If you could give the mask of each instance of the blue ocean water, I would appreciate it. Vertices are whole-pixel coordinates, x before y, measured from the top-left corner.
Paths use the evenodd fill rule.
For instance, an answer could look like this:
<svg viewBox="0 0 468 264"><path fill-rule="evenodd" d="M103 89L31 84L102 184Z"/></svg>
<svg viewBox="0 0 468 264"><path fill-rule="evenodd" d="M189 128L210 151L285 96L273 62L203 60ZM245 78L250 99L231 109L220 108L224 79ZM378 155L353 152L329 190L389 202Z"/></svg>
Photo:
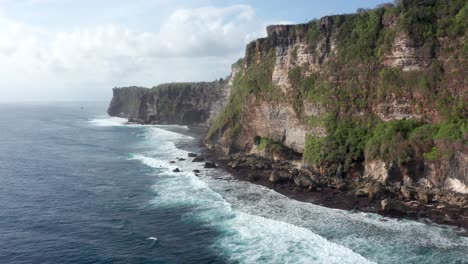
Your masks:
<svg viewBox="0 0 468 264"><path fill-rule="evenodd" d="M0 256L0 263L468 263L468 239L459 235L457 228L393 219L386 219L374 214L348 212L295 201L266 188L233 179L230 175L218 169L203 170L198 178L192 173L192 169L201 169L201 164L186 161L170 162L198 150L197 142L186 127L125 125L122 119L106 117L106 103L55 103L23 104L0 104ZM181 168L181 173L171 172L176 167Z"/></svg>

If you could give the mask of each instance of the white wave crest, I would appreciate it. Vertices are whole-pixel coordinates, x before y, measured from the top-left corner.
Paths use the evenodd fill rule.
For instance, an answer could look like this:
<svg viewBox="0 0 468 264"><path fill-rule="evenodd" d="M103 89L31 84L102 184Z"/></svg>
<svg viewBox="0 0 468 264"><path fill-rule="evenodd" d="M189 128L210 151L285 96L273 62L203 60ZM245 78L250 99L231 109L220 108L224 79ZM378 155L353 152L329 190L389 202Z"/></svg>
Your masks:
<svg viewBox="0 0 468 264"><path fill-rule="evenodd" d="M96 126L104 127L115 126L124 126L125 123L127 123L127 119L123 118L115 117L104 117L102 118L97 118L89 120L88 122Z"/></svg>
<svg viewBox="0 0 468 264"><path fill-rule="evenodd" d="M231 262L238 263L373 263L416 263L420 262L435 263L446 261L448 255L453 263L464 258L463 251L468 249L468 240L460 237L449 230L412 221L403 221L387 218L382 221L382 217L374 214L351 212L323 207L290 199L265 187L235 180L229 175L219 170L204 170L201 163L193 163L188 160L169 163L177 157L185 157L188 152L177 148L179 142L193 142L193 138L155 126L145 127L141 135L146 145L150 146L152 150L133 155L131 159L137 160L153 169L157 179L153 189L157 194L151 202L153 206L171 208L179 205L188 206L192 210L181 217L190 221L197 221L204 225L211 226L222 234L212 247ZM192 172L194 168L202 171L197 178ZM424 254L419 253L421 248L432 249ZM173 173L174 168L180 168L183 172Z"/></svg>

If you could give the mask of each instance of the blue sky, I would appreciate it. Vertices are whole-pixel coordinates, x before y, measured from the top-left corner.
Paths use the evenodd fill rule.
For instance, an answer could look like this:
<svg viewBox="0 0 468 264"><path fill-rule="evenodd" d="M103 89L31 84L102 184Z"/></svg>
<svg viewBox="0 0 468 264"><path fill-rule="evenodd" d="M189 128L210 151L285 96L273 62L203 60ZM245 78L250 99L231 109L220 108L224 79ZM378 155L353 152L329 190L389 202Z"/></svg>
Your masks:
<svg viewBox="0 0 468 264"><path fill-rule="evenodd" d="M245 44L256 38L265 36L265 25L279 23L302 23L325 15L350 13L361 7L371 8L388 1L365 0L330 0L326 1L284 0L257 1L205 0L14 0L0 0L0 85L2 92L0 101L107 100L111 97L111 88L115 86L138 85L150 87L163 82L178 81L208 81L227 76L230 72L230 64L243 55Z"/></svg>

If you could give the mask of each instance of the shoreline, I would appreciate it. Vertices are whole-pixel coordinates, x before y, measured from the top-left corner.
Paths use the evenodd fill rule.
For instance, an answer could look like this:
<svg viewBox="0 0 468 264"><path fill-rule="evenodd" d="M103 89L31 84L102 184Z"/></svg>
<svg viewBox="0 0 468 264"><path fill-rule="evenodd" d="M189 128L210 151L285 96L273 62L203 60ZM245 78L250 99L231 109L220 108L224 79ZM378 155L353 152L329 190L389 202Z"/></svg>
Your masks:
<svg viewBox="0 0 468 264"><path fill-rule="evenodd" d="M397 219L406 219L416 221L427 224L435 224L444 225L460 229L456 231L460 236L468 237L468 208L451 206L439 207L435 203L422 204L415 200L403 200L392 196L392 199L404 205L407 209L407 213L391 212L383 212L380 210L381 199L377 198L372 199L367 196L356 196L357 189L349 188L338 188L332 185L321 185L313 189L298 186L291 178L287 180L274 183L270 181L270 176L273 171L278 171L285 174L290 174L291 165L289 161L277 161L269 160L244 154L237 154L238 157L247 157L255 161L260 161L272 165L272 167L262 166L255 168L247 166L237 166L233 168L231 162L237 160L230 155L226 155L218 151L209 149L203 142L203 138L207 128L203 126L188 126L187 131L176 131L180 133L191 136L197 141L198 149L198 153L208 161L216 163L217 167L229 173L237 180L250 182L250 183L264 186L297 201L306 202L325 207L344 210L380 214L382 217L389 217ZM385 218L381 219L385 222Z"/></svg>
<svg viewBox="0 0 468 264"><path fill-rule="evenodd" d="M437 204L430 203L425 205L413 200L402 200L393 198L391 199L405 205L408 211L404 214L400 214L396 212L383 213L380 209L380 205L381 199L373 199L363 196L357 196L354 189L347 189L341 190L332 186L321 186L313 190L296 185L292 180L282 182L274 183L269 180L270 176L274 169L254 169L245 167L233 168L228 163L233 160L226 157L230 155L225 155L210 149L199 139L199 145L201 150L200 154L204 156L207 161L215 162L219 168L231 174L235 179L248 182L266 187L297 201L306 202L325 207L344 210L378 214L384 217L388 217L400 220L404 219L416 221L427 224L445 225L454 228L458 228L457 233L462 236L468 237L468 208L454 207L438 207ZM271 161L273 165L276 161ZM381 221L386 221L383 217Z"/></svg>
<svg viewBox="0 0 468 264"><path fill-rule="evenodd" d="M407 219L429 224L437 224L450 226L460 228L458 233L463 236L468 237L468 210L464 208L437 208L434 204L425 205L421 204L416 201L400 201L408 207L408 213L404 215L394 214L390 213L386 214L379 211L380 204L380 200L376 199L370 199L366 197L357 197L352 190L343 191L332 187L321 187L311 191L306 188L299 187L290 181L283 183L273 183L269 181L270 170L260 171L256 171L246 168L236 170L228 166L226 161L218 154L204 147L203 154L208 160L216 163L220 169L224 170L231 174L237 180L250 182L250 183L264 186L297 201L306 202L325 207L344 210L378 214L384 217L389 217L399 219Z"/></svg>

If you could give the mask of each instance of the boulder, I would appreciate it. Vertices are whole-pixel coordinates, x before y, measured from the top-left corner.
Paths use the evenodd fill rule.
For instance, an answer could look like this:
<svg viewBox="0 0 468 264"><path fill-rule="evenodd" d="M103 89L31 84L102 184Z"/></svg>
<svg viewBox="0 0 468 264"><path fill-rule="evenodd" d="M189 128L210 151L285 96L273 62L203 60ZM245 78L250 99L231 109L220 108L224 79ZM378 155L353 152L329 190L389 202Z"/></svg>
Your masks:
<svg viewBox="0 0 468 264"><path fill-rule="evenodd" d="M316 183L312 181L313 182L309 185L308 190L309 192L317 190L317 184Z"/></svg>
<svg viewBox="0 0 468 264"><path fill-rule="evenodd" d="M227 164L227 165L233 169L235 169L239 167L239 162L237 161L232 161Z"/></svg>
<svg viewBox="0 0 468 264"><path fill-rule="evenodd" d="M180 158L177 160L181 161L185 161L185 159L184 158Z"/></svg>
<svg viewBox="0 0 468 264"><path fill-rule="evenodd" d="M200 173L200 170L196 169L192 171L195 173Z"/></svg>
<svg viewBox="0 0 468 264"><path fill-rule="evenodd" d="M304 187L302 188L309 187L313 182L313 181L308 175L301 173L293 178L294 182L297 186Z"/></svg>
<svg viewBox="0 0 468 264"><path fill-rule="evenodd" d="M217 165L215 163L211 162L205 162L204 168L217 168Z"/></svg>
<svg viewBox="0 0 468 264"><path fill-rule="evenodd" d="M376 183L371 185L367 188L367 192L370 199L378 199L382 197L384 195L385 189L382 183Z"/></svg>
<svg viewBox="0 0 468 264"><path fill-rule="evenodd" d="M277 171L273 171L270 175L269 178L270 182L275 183L281 183L288 182L289 180L289 175L286 175L281 173Z"/></svg>
<svg viewBox="0 0 468 264"><path fill-rule="evenodd" d="M413 199L413 195L411 190L410 188L406 186L402 186L400 189L400 191L403 197L404 198L408 200L412 200Z"/></svg>
<svg viewBox="0 0 468 264"><path fill-rule="evenodd" d="M188 153L188 157L194 158L198 156L197 155L196 153Z"/></svg>
<svg viewBox="0 0 468 264"><path fill-rule="evenodd" d="M368 195L368 189L366 188L360 188L362 189L358 189L354 192L355 194L355 196L360 197L367 197Z"/></svg>
<svg viewBox="0 0 468 264"><path fill-rule="evenodd" d="M299 174L299 170L296 168L294 168L291 172L291 174L293 177L298 175Z"/></svg>
<svg viewBox="0 0 468 264"><path fill-rule="evenodd" d="M175 161L170 161L169 163L173 164L177 162Z"/></svg>
<svg viewBox="0 0 468 264"><path fill-rule="evenodd" d="M203 162L205 160L203 156L199 156L195 157L192 161L193 162Z"/></svg>
<svg viewBox="0 0 468 264"><path fill-rule="evenodd" d="M347 190L347 186L346 184L342 182L342 183L337 184L336 188L341 191L345 191Z"/></svg>
<svg viewBox="0 0 468 264"><path fill-rule="evenodd" d="M428 204L430 201L429 195L427 191L422 188L418 188L417 191L417 195L418 201L422 204Z"/></svg>
<svg viewBox="0 0 468 264"><path fill-rule="evenodd" d="M260 180L261 177L259 175L255 174L252 174L247 176L248 181L252 182L256 182L256 181Z"/></svg>
<svg viewBox="0 0 468 264"><path fill-rule="evenodd" d="M172 171L177 173L180 172L179 168L177 168Z"/></svg>
<svg viewBox="0 0 468 264"><path fill-rule="evenodd" d="M382 200L381 201L381 207L380 209L382 213L392 215L406 215L408 211L406 205L396 200L390 199L384 199Z"/></svg>

